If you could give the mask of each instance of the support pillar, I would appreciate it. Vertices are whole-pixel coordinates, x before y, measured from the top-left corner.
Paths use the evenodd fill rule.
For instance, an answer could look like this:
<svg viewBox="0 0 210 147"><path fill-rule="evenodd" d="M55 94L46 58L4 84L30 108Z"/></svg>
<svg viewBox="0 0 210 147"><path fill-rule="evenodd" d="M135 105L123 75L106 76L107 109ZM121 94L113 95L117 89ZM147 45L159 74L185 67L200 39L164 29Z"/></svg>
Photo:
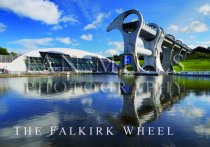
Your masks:
<svg viewBox="0 0 210 147"><path fill-rule="evenodd" d="M135 73L139 73L144 70L140 67L138 59L137 50L136 51L137 45L137 40L140 34L141 26L143 22L143 18L139 12L135 10L130 10L123 13L116 18L109 26L107 29L108 32L114 29L119 29L123 37L124 43L124 55L122 55L120 64L119 68L119 72L124 72L126 64L124 59L125 55L130 56L131 62L128 64L131 64L135 72ZM136 28L130 29L128 28L127 30L123 28L123 23L125 18L131 14L135 14L138 18L138 22L135 27Z"/></svg>
<svg viewBox="0 0 210 147"><path fill-rule="evenodd" d="M162 65L165 72L170 73L168 72L173 72L173 68L171 63L172 55L172 51L174 46L174 44L172 48L162 48L162 54L163 56L162 61Z"/></svg>

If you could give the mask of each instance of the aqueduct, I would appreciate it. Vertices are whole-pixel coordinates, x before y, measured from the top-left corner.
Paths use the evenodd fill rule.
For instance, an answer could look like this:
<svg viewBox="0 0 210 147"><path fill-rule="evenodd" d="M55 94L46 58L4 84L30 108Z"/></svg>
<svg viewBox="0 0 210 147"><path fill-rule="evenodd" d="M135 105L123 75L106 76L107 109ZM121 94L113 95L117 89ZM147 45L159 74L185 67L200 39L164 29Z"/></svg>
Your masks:
<svg viewBox="0 0 210 147"><path fill-rule="evenodd" d="M145 23L141 14L136 10L130 10L121 14L113 20L107 29L108 32L114 29L119 29L123 37L124 43L124 52L121 56L121 59L119 67L119 72L121 73L125 72L126 65L131 64L136 74L140 73L141 74L150 74L173 73L173 65L177 63L177 60L185 59L187 55L193 51L188 46L184 44L180 41L175 39L173 35L166 34L163 29L156 24L152 23ZM123 22L128 16L134 14L137 16L138 20L136 20L129 22ZM144 62L142 66L140 66L138 59L139 54L144 57ZM140 38L143 43L144 48L136 47Z"/></svg>

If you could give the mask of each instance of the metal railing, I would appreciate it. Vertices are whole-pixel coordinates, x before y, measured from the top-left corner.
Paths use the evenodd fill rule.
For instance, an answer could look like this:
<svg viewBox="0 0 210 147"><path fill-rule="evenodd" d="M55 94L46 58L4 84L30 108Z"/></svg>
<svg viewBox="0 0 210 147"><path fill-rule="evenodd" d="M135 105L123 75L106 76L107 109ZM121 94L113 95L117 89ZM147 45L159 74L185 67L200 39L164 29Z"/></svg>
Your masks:
<svg viewBox="0 0 210 147"><path fill-rule="evenodd" d="M180 75L193 76L210 76L210 71L189 71L185 72L179 72L175 74Z"/></svg>

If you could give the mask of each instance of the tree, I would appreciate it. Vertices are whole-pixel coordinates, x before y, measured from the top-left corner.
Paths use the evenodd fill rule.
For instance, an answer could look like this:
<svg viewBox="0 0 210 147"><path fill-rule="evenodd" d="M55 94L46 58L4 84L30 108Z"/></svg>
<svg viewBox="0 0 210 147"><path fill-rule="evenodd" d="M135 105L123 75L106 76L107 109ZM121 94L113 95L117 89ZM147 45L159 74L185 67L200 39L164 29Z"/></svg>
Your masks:
<svg viewBox="0 0 210 147"><path fill-rule="evenodd" d="M209 49L201 46L196 47L194 50L193 48L193 52L195 52L208 53L209 55L210 51L210 50L207 50Z"/></svg>
<svg viewBox="0 0 210 147"><path fill-rule="evenodd" d="M4 48L0 47L0 55L9 55L9 53L6 48Z"/></svg>
<svg viewBox="0 0 210 147"><path fill-rule="evenodd" d="M13 52L11 52L10 55L17 56L17 53Z"/></svg>

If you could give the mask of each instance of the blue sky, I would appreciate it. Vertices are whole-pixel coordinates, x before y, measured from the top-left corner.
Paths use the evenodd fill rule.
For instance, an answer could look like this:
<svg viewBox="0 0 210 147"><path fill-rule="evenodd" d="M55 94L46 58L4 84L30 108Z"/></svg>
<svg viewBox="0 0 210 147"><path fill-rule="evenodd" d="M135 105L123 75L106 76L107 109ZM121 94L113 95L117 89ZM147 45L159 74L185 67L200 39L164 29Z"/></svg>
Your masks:
<svg viewBox="0 0 210 147"><path fill-rule="evenodd" d="M119 54L123 49L122 35L117 30L107 33L106 30L107 27L115 17L124 11L131 9L138 9L143 16L145 21L149 23L151 22L156 23L164 29L166 33L170 33L187 45L194 47L199 45L204 46L210 46L210 0L189 0L185 1L181 0L122 0L118 1L108 0L0 0L0 46L8 48L11 51L22 53L41 48L61 47L74 48L100 53L104 55Z"/></svg>

